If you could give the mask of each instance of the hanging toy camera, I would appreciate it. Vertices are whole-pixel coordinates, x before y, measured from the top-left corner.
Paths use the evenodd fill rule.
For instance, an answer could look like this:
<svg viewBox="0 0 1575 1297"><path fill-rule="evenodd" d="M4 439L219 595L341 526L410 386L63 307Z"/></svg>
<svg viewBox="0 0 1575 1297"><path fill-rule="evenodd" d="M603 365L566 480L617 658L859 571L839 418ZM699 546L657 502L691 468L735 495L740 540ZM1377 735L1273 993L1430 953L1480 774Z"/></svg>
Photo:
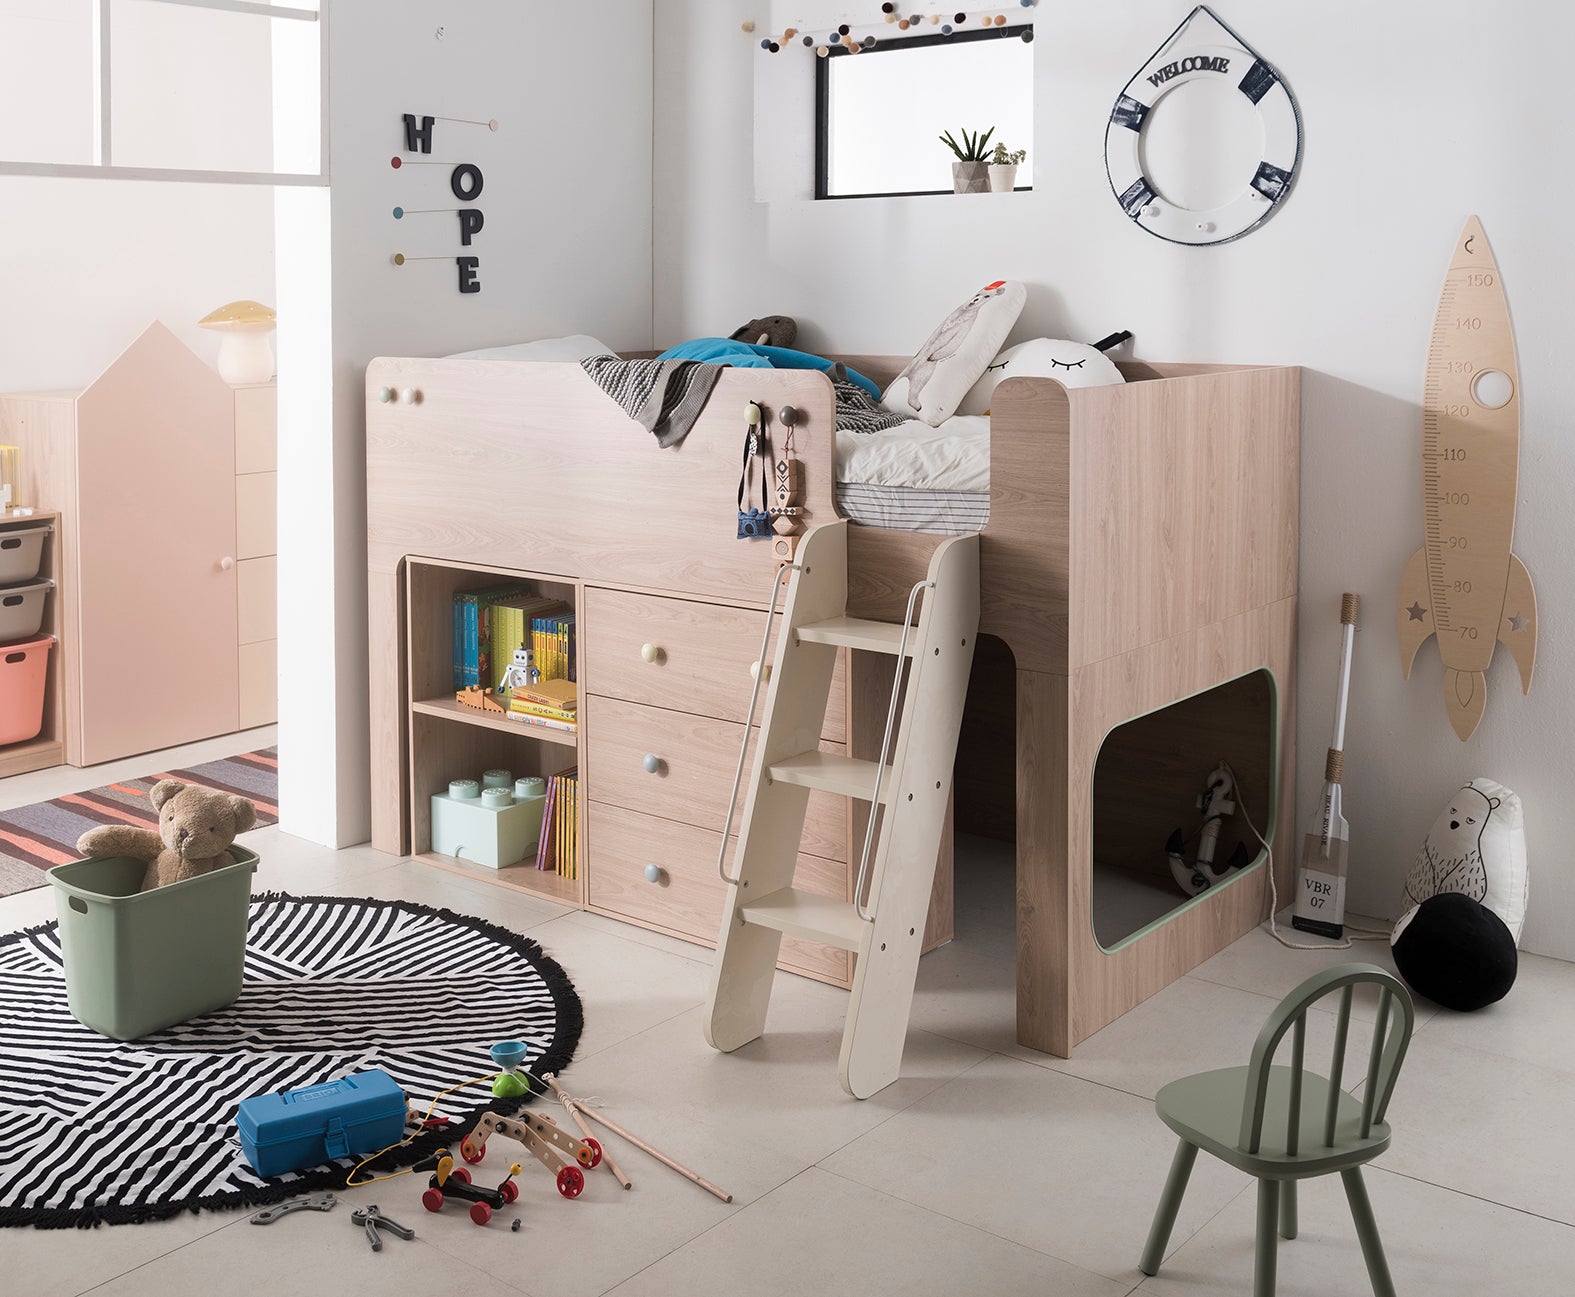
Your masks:
<svg viewBox="0 0 1575 1297"><path fill-rule="evenodd" d="M1214 861L1221 821L1236 813L1235 782L1229 767L1223 761L1209 774L1206 788L1198 797L1195 804L1203 816L1203 821L1196 833L1196 852L1189 858L1186 853L1191 837L1184 835L1181 828L1174 829L1166 844L1166 852L1175 882L1190 896L1196 896L1227 876L1229 872L1246 867L1251 862L1245 846L1239 841L1224 866L1215 867Z"/></svg>
<svg viewBox="0 0 1575 1297"><path fill-rule="evenodd" d="M771 516L766 506L768 461L768 450L764 422L764 411L757 402L749 402L746 409L746 431L737 497L737 539L763 539L772 536ZM751 460L756 458L760 460L761 507L746 504L749 494Z"/></svg>

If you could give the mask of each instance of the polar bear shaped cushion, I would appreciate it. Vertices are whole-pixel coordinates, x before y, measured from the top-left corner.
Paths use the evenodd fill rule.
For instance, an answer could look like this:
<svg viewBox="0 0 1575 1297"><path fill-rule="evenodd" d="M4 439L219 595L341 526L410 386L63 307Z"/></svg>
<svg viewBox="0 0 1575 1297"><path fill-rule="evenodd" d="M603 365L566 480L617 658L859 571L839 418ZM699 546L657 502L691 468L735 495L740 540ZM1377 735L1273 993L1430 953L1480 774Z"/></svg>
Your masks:
<svg viewBox="0 0 1575 1297"><path fill-rule="evenodd" d="M1027 297L1024 284L1011 281L992 281L947 315L884 393L881 402L886 409L910 419L919 419L934 427L958 412L959 403L985 371L1021 313Z"/></svg>
<svg viewBox="0 0 1575 1297"><path fill-rule="evenodd" d="M1397 932L1406 924L1414 907L1441 893L1461 893L1484 905L1502 920L1518 946L1525 918L1528 890L1528 868L1523 812L1520 799L1512 790L1488 778L1475 778L1456 791L1429 831L1404 886L1403 913Z"/></svg>

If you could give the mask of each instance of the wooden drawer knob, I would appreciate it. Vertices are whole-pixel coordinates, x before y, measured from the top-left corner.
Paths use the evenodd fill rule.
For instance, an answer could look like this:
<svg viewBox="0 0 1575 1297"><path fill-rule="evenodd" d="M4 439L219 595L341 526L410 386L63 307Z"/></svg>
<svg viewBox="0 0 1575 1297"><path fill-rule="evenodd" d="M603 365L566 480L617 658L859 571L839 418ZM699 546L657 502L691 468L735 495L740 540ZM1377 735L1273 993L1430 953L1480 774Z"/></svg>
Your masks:
<svg viewBox="0 0 1575 1297"><path fill-rule="evenodd" d="M644 757L642 763L644 770L650 774L658 774L663 768L665 764L655 753L647 753Z"/></svg>
<svg viewBox="0 0 1575 1297"><path fill-rule="evenodd" d="M656 663L661 655L660 647L652 643L647 642L641 646L640 655L643 661L647 663Z"/></svg>
<svg viewBox="0 0 1575 1297"><path fill-rule="evenodd" d="M644 868L643 872L646 880L651 883L659 883L663 880L665 872L661 867L653 863L647 863Z"/></svg>
<svg viewBox="0 0 1575 1297"><path fill-rule="evenodd" d="M761 664L759 660L754 660L749 667L749 673L752 679L760 678ZM771 674L771 667L768 663L765 668L765 673L763 679L769 681Z"/></svg>

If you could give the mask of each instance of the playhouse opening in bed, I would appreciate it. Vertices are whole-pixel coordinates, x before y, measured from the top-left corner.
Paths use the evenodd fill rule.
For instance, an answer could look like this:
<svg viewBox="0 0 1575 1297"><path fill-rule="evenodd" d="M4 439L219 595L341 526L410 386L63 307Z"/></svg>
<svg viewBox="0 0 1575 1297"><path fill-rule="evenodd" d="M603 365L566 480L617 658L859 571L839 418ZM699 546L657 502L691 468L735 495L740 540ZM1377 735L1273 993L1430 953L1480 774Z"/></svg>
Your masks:
<svg viewBox="0 0 1575 1297"><path fill-rule="evenodd" d="M1258 670L1119 725L1107 734L1096 761L1092 783L1093 853L1092 922L1097 942L1108 951L1187 906L1211 888L1226 887L1262 863L1264 852L1247 819L1272 842L1276 812L1275 682L1268 670Z"/></svg>

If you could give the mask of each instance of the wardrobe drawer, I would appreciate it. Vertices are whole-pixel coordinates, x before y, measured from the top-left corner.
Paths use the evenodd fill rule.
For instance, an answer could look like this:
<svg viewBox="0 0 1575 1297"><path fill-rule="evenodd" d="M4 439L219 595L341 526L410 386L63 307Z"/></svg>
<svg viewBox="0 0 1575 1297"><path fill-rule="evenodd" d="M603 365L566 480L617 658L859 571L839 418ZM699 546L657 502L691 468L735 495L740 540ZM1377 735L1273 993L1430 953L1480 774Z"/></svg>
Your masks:
<svg viewBox="0 0 1575 1297"><path fill-rule="evenodd" d="M586 692L739 722L745 719L751 691L750 665L759 655L765 612L593 587L587 589L583 684ZM840 743L846 739L846 652L839 653L821 736ZM655 651L654 660L647 662L642 651L649 644ZM763 690L756 717L766 701Z"/></svg>
<svg viewBox="0 0 1575 1297"><path fill-rule="evenodd" d="M721 832L744 727L740 724L592 695L586 700L587 786L593 798L620 807ZM825 792L809 793L801 851L832 860L846 860L848 815L848 800ZM741 787L734 819L735 833L741 825L745 789ZM845 745L822 742L821 749L844 754ZM647 757L655 757L655 771L646 770ZM745 782L752 767L746 762ZM753 762L753 742L748 762Z"/></svg>
<svg viewBox="0 0 1575 1297"><path fill-rule="evenodd" d="M588 898L592 907L715 945L726 887L717 874L716 855L719 833L651 817L593 800L589 805L588 828L589 851ZM850 963L848 952L785 936L779 960L783 966L844 984L848 983ZM847 896L846 866L809 856L799 857L794 885L839 898ZM646 878L646 866L655 865L660 872L654 882Z"/></svg>

